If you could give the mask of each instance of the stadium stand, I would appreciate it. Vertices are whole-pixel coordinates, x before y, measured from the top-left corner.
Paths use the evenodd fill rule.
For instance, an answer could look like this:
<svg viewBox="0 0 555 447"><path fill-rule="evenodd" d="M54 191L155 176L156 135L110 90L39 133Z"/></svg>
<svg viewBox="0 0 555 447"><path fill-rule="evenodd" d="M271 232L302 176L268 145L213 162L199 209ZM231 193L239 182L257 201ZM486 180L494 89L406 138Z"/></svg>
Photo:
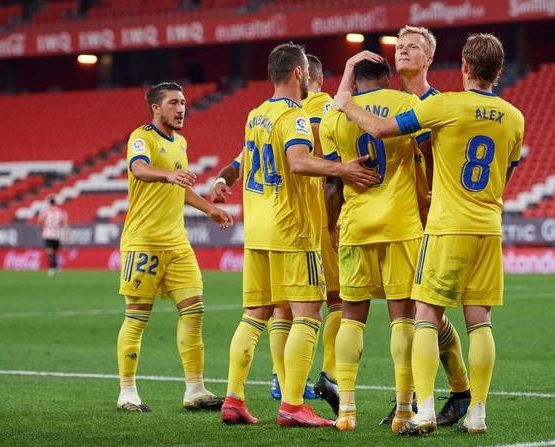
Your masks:
<svg viewBox="0 0 555 447"><path fill-rule="evenodd" d="M41 8L32 16L31 23L33 25L51 24L52 23L60 22L77 15L79 7L79 0L64 0L60 1L43 3Z"/></svg>
<svg viewBox="0 0 555 447"><path fill-rule="evenodd" d="M67 187L95 172L99 172L125 157L121 149L116 151L132 129L150 120L144 101L144 88L129 88L100 91L84 91L61 93L29 94L14 96L0 96L0 107L11 112L4 117L4 125L13 131L6 134L0 156L0 203L8 209L1 213L0 222L6 223L15 219L17 208L25 208L33 201L41 201L50 193L58 194L62 188ZM198 84L185 87L188 104L191 105L215 91L215 84ZM50 186L46 181L50 179L63 179ZM43 110L50 110L50 114L44 114ZM24 143L19 135L25 135ZM28 132L31 126L34 132ZM23 218L29 217L24 213ZM31 174L45 174L37 176ZM32 192L40 188L39 192Z"/></svg>
<svg viewBox="0 0 555 447"><path fill-rule="evenodd" d="M22 15L22 8L21 4L14 4L16 5L0 6L0 28L4 26L8 26L20 20Z"/></svg>
<svg viewBox="0 0 555 447"><path fill-rule="evenodd" d="M555 131L549 117L555 113L555 106L552 95L545 95L555 87L555 63L541 65L539 70L530 73L514 85L503 92L503 97L517 106L525 116L527 125L525 138L526 144L530 149L529 153L515 172L506 192L505 211L510 212L524 212L525 216L533 217L540 216L555 216L555 176L549 175L555 171L555 154L550 143L555 136Z"/></svg>
<svg viewBox="0 0 555 447"><path fill-rule="evenodd" d="M123 145L127 132L148 119L141 88L113 90L39 94L0 97L0 106L13 112L4 119L7 126L15 130L7 140L8 150L0 154L0 200L7 208L0 218L1 223L32 218L37 214L45 197L53 192L66 205L72 221L82 223L98 220L121 222L127 209L126 186L126 166ZM528 120L525 154L529 146L530 152L517 171L507 190L506 211L522 213L526 216L555 216L555 176L548 175L555 170L555 157L547 143L554 135L548 119L555 106L542 92L555 86L555 64L545 64L503 92L503 96L523 110ZM183 133L188 139L191 168L200 175L195 190L206 196L217 172L234 158L241 149L245 116L251 108L272 94L270 82L253 81L205 109L196 110L188 116ZM431 84L442 91L458 90L461 83L459 69L432 70L429 77ZM216 91L214 83L186 86L188 104L197 101ZM241 194L230 196L229 210L237 217L241 214ZM324 90L334 92L338 87L340 76L326 76ZM30 122L34 123L36 131L29 135L27 144L22 145L18 136L28 128ZM50 175L61 179L50 184L46 183ZM49 116L42 116L41 110L55 110ZM399 88L399 81L395 79L392 87ZM186 215L195 215L189 208ZM62 161L46 163L53 159ZM80 104L87 104L86 111ZM64 141L55 145L52 141Z"/></svg>
<svg viewBox="0 0 555 447"><path fill-rule="evenodd" d="M375 4L379 4L380 5L402 3L398 0L333 0L273 0L275 1L261 3L260 11L265 12L270 12L291 11L291 12L317 8L320 9L328 8L359 7Z"/></svg>

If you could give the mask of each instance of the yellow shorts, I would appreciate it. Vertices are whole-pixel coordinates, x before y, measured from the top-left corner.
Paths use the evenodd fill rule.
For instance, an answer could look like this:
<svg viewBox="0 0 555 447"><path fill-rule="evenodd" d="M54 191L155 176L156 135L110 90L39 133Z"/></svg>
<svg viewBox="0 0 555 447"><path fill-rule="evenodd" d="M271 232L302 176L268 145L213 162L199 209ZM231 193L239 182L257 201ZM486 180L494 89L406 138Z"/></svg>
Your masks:
<svg viewBox="0 0 555 447"><path fill-rule="evenodd" d="M321 255L318 251L308 252L285 252L262 250L257 250L245 248L244 253L243 284L243 307L250 307L264 306L283 303L289 301L325 301L326 287Z"/></svg>
<svg viewBox="0 0 555 447"><path fill-rule="evenodd" d="M126 296L141 297L154 300L155 296L159 295L165 298L172 298L176 303L190 297L202 295L203 285L200 271L193 248L189 244L187 248L163 251L121 251L122 260L119 293Z"/></svg>
<svg viewBox="0 0 555 447"><path fill-rule="evenodd" d="M422 242L412 294L413 299L432 304L447 307L456 307L460 305L477 305L490 306L503 305L503 275L502 242L501 236L468 235L425 235Z"/></svg>
<svg viewBox="0 0 555 447"><path fill-rule="evenodd" d="M328 292L339 291L339 265L338 254L332 246L329 233L326 227L322 229L321 247L321 251L326 282L326 287Z"/></svg>
<svg viewBox="0 0 555 447"><path fill-rule="evenodd" d="M340 297L347 301L357 302L374 298L387 299L409 299L416 267L416 261L421 239L417 238L411 240L370 244L355 246L341 245L339 251L339 267Z"/></svg>

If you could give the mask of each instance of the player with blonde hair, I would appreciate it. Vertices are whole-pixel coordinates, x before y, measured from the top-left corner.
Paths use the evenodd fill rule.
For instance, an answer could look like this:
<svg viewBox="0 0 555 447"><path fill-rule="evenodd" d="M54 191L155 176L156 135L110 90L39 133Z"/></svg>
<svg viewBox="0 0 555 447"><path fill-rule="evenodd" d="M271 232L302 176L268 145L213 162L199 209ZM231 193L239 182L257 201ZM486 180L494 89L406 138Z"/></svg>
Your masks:
<svg viewBox="0 0 555 447"><path fill-rule="evenodd" d="M485 407L495 361L495 346L492 333L491 316L492 307L503 304L503 269L501 228L502 196L506 184L519 161L524 132L524 118L519 110L492 92L503 69L504 51L501 42L492 34L474 34L467 39L462 52L462 72L464 92L440 94L424 101L409 111L389 118L382 118L367 112L352 102L350 92L339 92L334 99L334 106L342 110L361 127L378 139L414 132L423 128L432 129L434 136L432 144L435 167L432 202L418 261L412 295L416 302L416 321L412 352L412 366L419 411L401 431L407 434L425 434L433 432L437 425L434 407L434 385L438 364L439 350L437 342L438 330L445 308L463 306L469 341L469 357L471 401L461 429L470 433L487 432Z"/></svg>

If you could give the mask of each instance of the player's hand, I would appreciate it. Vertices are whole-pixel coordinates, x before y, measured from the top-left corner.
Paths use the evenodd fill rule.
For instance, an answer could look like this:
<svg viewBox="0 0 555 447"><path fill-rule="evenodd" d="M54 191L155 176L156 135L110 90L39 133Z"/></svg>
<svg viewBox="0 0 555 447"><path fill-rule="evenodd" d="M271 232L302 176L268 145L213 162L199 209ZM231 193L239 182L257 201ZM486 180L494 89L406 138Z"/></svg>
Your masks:
<svg viewBox="0 0 555 447"><path fill-rule="evenodd" d="M356 54L347 60L346 67L350 67L354 68L355 65L363 60L368 60L372 62L378 63L385 62L385 59L381 56L368 50L364 50Z"/></svg>
<svg viewBox="0 0 555 447"><path fill-rule="evenodd" d="M350 92L346 91L342 91L337 93L334 97L332 104L333 108L338 110L343 111L347 104L351 102L352 101L352 97Z"/></svg>
<svg viewBox="0 0 555 447"><path fill-rule="evenodd" d="M226 196L228 196L232 194L230 187L226 185L227 184L220 182L216 182L212 187L211 196L212 194L213 200L214 202L218 203L222 203L226 202Z"/></svg>
<svg viewBox="0 0 555 447"><path fill-rule="evenodd" d="M213 206L208 213L208 216L214 221L219 224L221 229L225 229L233 225L233 218L229 213L222 209L218 207Z"/></svg>
<svg viewBox="0 0 555 447"><path fill-rule="evenodd" d="M345 183L349 183L361 188L367 188L380 182L382 177L374 170L368 169L361 164L368 160L369 156L365 154L365 156L354 159L342 165L338 175Z"/></svg>
<svg viewBox="0 0 555 447"><path fill-rule="evenodd" d="M189 187L193 186L196 181L197 177L195 173L185 170L179 169L169 173L166 178L166 182L178 185L182 187Z"/></svg>

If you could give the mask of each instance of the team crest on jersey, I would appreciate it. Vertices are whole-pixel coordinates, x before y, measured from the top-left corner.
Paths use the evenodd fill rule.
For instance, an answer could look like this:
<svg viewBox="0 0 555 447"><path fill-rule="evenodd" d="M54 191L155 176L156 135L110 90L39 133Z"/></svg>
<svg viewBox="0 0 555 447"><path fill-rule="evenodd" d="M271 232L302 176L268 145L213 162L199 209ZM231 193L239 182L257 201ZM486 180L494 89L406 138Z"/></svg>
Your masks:
<svg viewBox="0 0 555 447"><path fill-rule="evenodd" d="M323 114L325 114L331 109L332 105L332 103L331 102L327 102L329 103L324 104L323 110Z"/></svg>
<svg viewBox="0 0 555 447"><path fill-rule="evenodd" d="M160 153L163 154L167 153L167 150L163 147L160 148Z"/></svg>
<svg viewBox="0 0 555 447"><path fill-rule="evenodd" d="M182 169L182 165L179 161L174 163L176 164L174 165L176 170L178 170Z"/></svg>
<svg viewBox="0 0 555 447"><path fill-rule="evenodd" d="M308 125L306 118L302 117L298 117L296 120L296 132L308 135L309 134Z"/></svg>
<svg viewBox="0 0 555 447"><path fill-rule="evenodd" d="M133 153L137 154L144 153L145 151L146 144L144 140L140 138L136 138L132 143Z"/></svg>

